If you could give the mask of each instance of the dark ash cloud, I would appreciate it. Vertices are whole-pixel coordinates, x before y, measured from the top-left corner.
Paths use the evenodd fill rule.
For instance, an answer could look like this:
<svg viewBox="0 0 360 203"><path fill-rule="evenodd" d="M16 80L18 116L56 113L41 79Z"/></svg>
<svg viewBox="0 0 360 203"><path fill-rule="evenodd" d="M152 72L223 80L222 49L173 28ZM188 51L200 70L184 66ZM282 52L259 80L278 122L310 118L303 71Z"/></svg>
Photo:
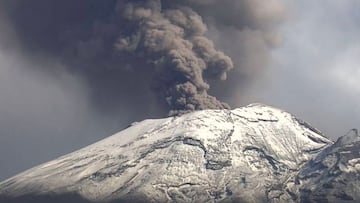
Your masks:
<svg viewBox="0 0 360 203"><path fill-rule="evenodd" d="M230 58L223 53L215 49L212 41L204 35L207 29L201 17L189 7L180 7L176 9L163 9L160 1L150 0L149 1L132 3L131 1L118 1L119 23L129 27L129 29L120 34L115 44L115 49L121 57L130 54L129 58L136 58L147 62L143 68L152 69L154 72L154 77L155 81L154 86L156 93L166 100L171 110L170 114L179 114L190 111L205 109L217 109L227 108L227 105L220 102L214 97L207 94L210 87L206 80L211 79L220 79L225 80L227 76L227 72L233 68L233 64Z"/></svg>
<svg viewBox="0 0 360 203"><path fill-rule="evenodd" d="M155 95L157 115L163 115L167 110L172 115L202 109L230 108L227 104L219 101L213 96L209 94L209 90L215 95L219 94L223 101L238 99L234 93L239 91L238 86L245 86L249 77L260 73L269 60L269 52L279 39L274 26L284 18L284 7L279 1L275 0L266 5L259 1L239 1L231 0L221 1L187 0L181 1L153 0L129 1L123 0L102 2L90 0L51 2L43 0L30 1L16 0L14 1L4 1L8 15L20 37L21 44L34 53L61 56L62 61L71 72L86 78L94 94L94 103L102 110L108 106L113 107L120 98L130 98L128 103L137 106L144 105L143 101L149 97L153 100ZM229 81L215 82L227 79L228 71L232 72ZM216 48L215 44L222 48L226 54ZM112 99L111 104L103 104ZM134 101L133 95L140 98ZM215 87L213 91L209 87L213 85ZM235 65L229 55L234 59ZM152 91L151 95L146 91Z"/></svg>

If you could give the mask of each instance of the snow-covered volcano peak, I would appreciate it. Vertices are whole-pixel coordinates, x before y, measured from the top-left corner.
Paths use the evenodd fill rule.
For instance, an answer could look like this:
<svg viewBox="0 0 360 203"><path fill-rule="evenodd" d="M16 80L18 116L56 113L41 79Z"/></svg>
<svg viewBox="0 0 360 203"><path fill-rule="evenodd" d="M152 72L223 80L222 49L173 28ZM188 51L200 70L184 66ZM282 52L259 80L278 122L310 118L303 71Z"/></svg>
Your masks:
<svg viewBox="0 0 360 203"><path fill-rule="evenodd" d="M5 196L6 201L14 197L26 197L37 198L38 202L43 201L42 197L51 198L56 195L76 194L75 200L108 202L114 200L144 199L148 201L163 202L212 202L245 200L250 201L292 201L292 195L282 191L289 179L309 160L315 157L319 151L333 143L313 127L288 113L278 109L261 104L253 104L248 106L231 110L207 110L195 112L176 117L148 120L136 123L116 134L94 144L31 169L5 181L0 184L0 196Z"/></svg>

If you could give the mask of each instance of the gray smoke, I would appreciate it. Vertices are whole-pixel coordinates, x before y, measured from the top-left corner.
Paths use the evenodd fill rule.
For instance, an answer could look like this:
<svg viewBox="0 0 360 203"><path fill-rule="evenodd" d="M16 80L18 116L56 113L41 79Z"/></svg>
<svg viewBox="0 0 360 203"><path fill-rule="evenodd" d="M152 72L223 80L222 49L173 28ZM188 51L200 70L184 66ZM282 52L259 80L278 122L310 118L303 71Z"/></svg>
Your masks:
<svg viewBox="0 0 360 203"><path fill-rule="evenodd" d="M279 26L283 23L287 16L287 8L282 0L271 0L267 1L259 0L224 0L220 1L212 0L189 0L193 5L194 9L198 10L208 24L209 29L208 34L209 36L219 48L232 58L235 67L231 72L226 82L215 83L211 83L212 88L210 92L215 94L219 98L226 101L232 106L241 106L251 102L252 86L261 82L266 75L268 70L267 68L271 62L271 52L280 45L282 41L282 37L279 33Z"/></svg>
<svg viewBox="0 0 360 203"><path fill-rule="evenodd" d="M207 28L200 16L188 7L180 7L176 9L162 9L161 0L148 0L143 2L123 1L119 1L117 5L121 23L130 24L131 29L125 32L120 34L115 45L116 51L121 55L131 54L136 56L136 58L146 61L148 68L152 68L155 73L154 79L156 80L155 88L158 94L165 98L171 109L170 114L180 114L185 112L203 109L217 109L228 108L228 106L207 93L210 87L206 80L215 79L225 80L227 76L227 72L233 68L233 64L230 58L223 53L215 49L212 41L205 36Z"/></svg>
<svg viewBox="0 0 360 203"><path fill-rule="evenodd" d="M100 23L95 31L95 36L89 40L81 42L81 47L76 49L79 55L87 57L97 56L99 54L98 50L113 50L113 54L120 59L127 69L142 74L149 71L152 78L150 82L152 88L162 101L167 103L170 109L169 115L175 115L185 113L191 111L205 109L217 109L230 108L227 104L218 101L215 97L208 94L209 87L208 80L225 80L227 76L227 72L233 68L233 64L230 58L220 51L216 50L212 41L205 36L207 28L201 17L189 7L185 7L180 5L173 8L163 8L161 0L148 0L144 1L117 1L114 17L112 22L106 24ZM116 29L116 37L108 33L108 27L111 27L110 32ZM110 47L104 48L104 41L111 41ZM120 25L127 29L118 29ZM97 34L100 30L101 34ZM133 61L141 61L136 63ZM109 34L112 39L109 39Z"/></svg>
<svg viewBox="0 0 360 203"><path fill-rule="evenodd" d="M93 0L51 2L44 0L27 1L23 0L8 1L2 0L2 6L7 6L8 16L19 34L20 44L37 56L59 56L64 66L68 67L71 74L78 74L88 81L95 106L101 111L110 112L118 105L133 106L146 106L145 101L153 101L156 95L157 107L151 107L152 111L145 114L161 115L167 111L172 115L181 114L192 110L230 108L227 104L211 95L217 95L224 101L228 101L233 105L240 105L239 96L255 77L261 75L269 60L269 52L280 41L275 27L284 17L284 8L279 0L274 0L264 3L259 0L226 0L222 1L208 0L138 0L134 1L124 0L102 2ZM214 47L219 47L223 52Z"/></svg>

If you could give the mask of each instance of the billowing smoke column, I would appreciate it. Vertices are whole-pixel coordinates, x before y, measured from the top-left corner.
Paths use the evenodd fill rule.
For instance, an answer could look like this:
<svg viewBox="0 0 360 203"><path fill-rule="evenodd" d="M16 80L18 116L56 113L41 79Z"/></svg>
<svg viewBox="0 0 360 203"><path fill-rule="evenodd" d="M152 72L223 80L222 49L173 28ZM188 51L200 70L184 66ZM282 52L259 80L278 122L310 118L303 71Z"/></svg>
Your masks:
<svg viewBox="0 0 360 203"><path fill-rule="evenodd" d="M16 32L21 49L30 57L59 59L69 72L86 81L94 106L104 112L115 114L127 110L127 115L140 115L136 119L152 116L176 115L199 109L215 109L230 108L227 104L219 101L214 95L234 105L240 105L243 98L244 87L261 73L269 61L271 49L278 43L277 24L282 21L285 9L280 0L189 0L110 0L106 1L90 0L65 0L59 1L37 0L1 0L0 6L7 15L9 22Z"/></svg>
<svg viewBox="0 0 360 203"><path fill-rule="evenodd" d="M142 67L145 68L152 68L155 73L154 79L156 82L155 88L160 95L165 98L171 109L170 114L180 114L185 112L203 109L217 109L228 108L228 105L219 101L214 97L208 94L209 84L204 80L216 79L225 80L227 76L227 71L233 68L232 60L222 52L218 51L214 48L213 42L205 36L206 26L203 22L201 17L190 8L186 7L181 7L174 9L162 9L161 0L147 0L143 1L119 1L117 6L122 21L129 25L130 29L126 33L122 33L117 40L115 46L120 55L128 54L132 54L141 60L145 60L150 67Z"/></svg>

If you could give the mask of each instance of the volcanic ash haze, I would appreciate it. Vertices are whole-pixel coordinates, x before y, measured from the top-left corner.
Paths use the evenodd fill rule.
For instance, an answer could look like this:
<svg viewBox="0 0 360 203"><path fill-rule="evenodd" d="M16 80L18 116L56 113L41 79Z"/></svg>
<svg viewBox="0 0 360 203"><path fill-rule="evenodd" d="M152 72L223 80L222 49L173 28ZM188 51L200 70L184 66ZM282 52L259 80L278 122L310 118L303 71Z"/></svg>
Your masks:
<svg viewBox="0 0 360 203"><path fill-rule="evenodd" d="M152 101L155 94L157 99L155 114L163 114L166 110L172 115L203 109L217 109L230 108L226 103L220 101L209 93L210 84L215 87L211 92L227 101L237 100L242 87L254 76L258 75L268 62L270 49L278 43L279 38L276 32L276 26L284 17L284 7L279 0L272 0L265 4L260 0L227 0L221 1L207 0L185 0L181 1L159 0L150 0L86 1L82 0L74 1L49 2L44 0L28 1L19 0L11 1L4 0L2 4L12 25L17 32L21 46L36 56L58 56L71 73L87 80L95 108L102 110L110 109L132 107L137 114L145 114L133 107L142 106L146 109L154 109ZM154 94L146 93L150 88Z"/></svg>

